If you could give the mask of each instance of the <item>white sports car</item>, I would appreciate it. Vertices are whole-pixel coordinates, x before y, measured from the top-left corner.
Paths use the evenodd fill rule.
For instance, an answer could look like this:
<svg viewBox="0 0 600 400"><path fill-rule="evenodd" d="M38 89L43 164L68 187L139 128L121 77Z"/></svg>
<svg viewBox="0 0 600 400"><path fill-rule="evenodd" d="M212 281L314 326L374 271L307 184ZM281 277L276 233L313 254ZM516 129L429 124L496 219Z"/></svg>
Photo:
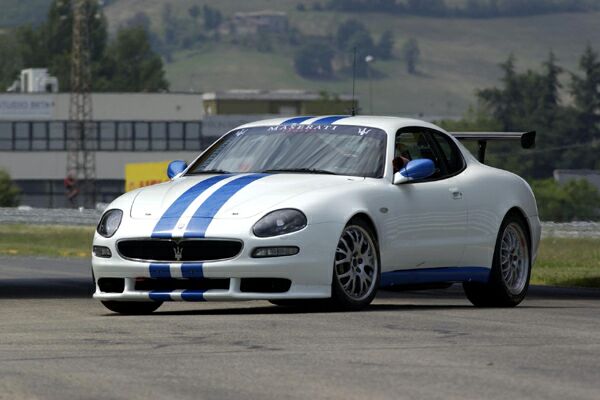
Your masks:
<svg viewBox="0 0 600 400"><path fill-rule="evenodd" d="M94 238L92 263L96 288L94 296L112 311L123 313L150 313L166 301L268 300L279 305L305 303L314 298L342 308L355 309L369 305L380 287L423 287L461 282L468 298L475 306L514 306L521 302L527 292L532 264L535 259L541 231L535 199L528 184L517 175L482 164L487 140L520 139L523 147L532 147L536 132L520 133L467 132L450 134L433 124L411 119L365 116L324 116L265 120L241 126L223 136L188 166L184 161L173 161L167 171L172 181L128 192L112 202L102 216ZM479 158L474 157L457 139L479 141Z"/></svg>

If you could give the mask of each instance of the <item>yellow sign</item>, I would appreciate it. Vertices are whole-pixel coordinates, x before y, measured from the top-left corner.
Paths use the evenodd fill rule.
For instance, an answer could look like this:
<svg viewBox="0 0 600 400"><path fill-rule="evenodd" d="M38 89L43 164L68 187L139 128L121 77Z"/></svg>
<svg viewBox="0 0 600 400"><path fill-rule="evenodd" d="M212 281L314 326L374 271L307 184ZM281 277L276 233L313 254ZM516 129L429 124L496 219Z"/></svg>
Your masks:
<svg viewBox="0 0 600 400"><path fill-rule="evenodd" d="M125 191L130 191L142 187L168 181L167 170L170 161L163 161L165 162L145 163L134 163L126 164L125 169Z"/></svg>

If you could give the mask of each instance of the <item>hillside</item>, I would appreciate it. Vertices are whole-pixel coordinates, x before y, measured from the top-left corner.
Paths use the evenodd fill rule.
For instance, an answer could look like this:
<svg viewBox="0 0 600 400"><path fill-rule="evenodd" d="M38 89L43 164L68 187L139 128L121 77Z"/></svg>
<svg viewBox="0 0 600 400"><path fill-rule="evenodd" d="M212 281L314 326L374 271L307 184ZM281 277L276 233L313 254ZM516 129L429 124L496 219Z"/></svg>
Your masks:
<svg viewBox="0 0 600 400"><path fill-rule="evenodd" d="M394 114L460 115L474 102L475 89L496 84L499 74L498 64L506 59L511 52L516 55L519 68L537 68L547 57L550 50L554 51L560 65L569 71L576 71L578 58L587 43L600 45L599 13L552 14L523 18L476 19L446 19L388 15L380 13L341 13L308 11L300 12L296 10L297 0L274 1L270 0L222 0L217 5L226 17L236 11L244 11L270 9L288 12L292 24L305 34L333 34L341 20L359 17L376 38L386 29L393 30L395 41L395 59L373 64L382 77L373 80L373 108L375 113ZM298 88L339 92L351 92L351 80L343 77L329 81L310 80L299 77L293 69L291 53L284 50L272 53L261 53L248 48L220 43L210 43L199 48L177 52L166 68L172 90L183 91L195 90L206 91L233 88ZM166 0L119 0L106 9L112 28L143 9L152 18L153 28L160 32L160 15ZM418 75L409 75L401 58L401 47L408 37L417 37L421 51L421 61ZM358 82L357 90L364 111L368 112L368 82L363 79ZM187 0L173 4L175 11L183 15L192 4L204 4L198 1Z"/></svg>
<svg viewBox="0 0 600 400"><path fill-rule="evenodd" d="M187 11L193 5L209 5L220 10L226 18L237 11L278 10L287 12L292 25L305 35L333 35L341 21L356 17L367 26L376 40L387 29L394 31L394 59L388 61L376 60L373 66L376 71L373 81L373 112L383 114L461 115L475 100L474 90L496 84L500 73L497 65L506 59L511 52L516 54L518 69L538 68L552 50L557 56L559 65L569 71L576 72L578 59L587 43L600 50L600 12L551 14L530 17L482 19L434 18L392 15L381 13L346 13L318 11L297 11L297 4L302 3L310 10L316 1L284 0L222 0L218 2L198 0L112 0L105 8L112 32L140 11L150 16L151 28L158 37L162 37L163 29L161 16L165 5L170 3L174 14L181 18L189 18ZM293 48L282 46L271 52L259 52L247 46L235 45L225 39L218 42L213 41L195 44L184 50L175 51L166 66L167 74L173 91L208 91L235 88L286 88L350 92L352 86L347 74L338 73L332 80L309 80L296 75L293 66ZM408 74L400 53L404 42L411 37L417 38L421 52L421 59L416 76ZM364 112L369 112L368 81L362 78L357 84L357 92ZM23 2L5 0L16 4L9 11L14 13ZM447 4L464 4L463 0L448 0ZM568 85L568 74L563 74L563 82ZM34 0L43 6L49 0Z"/></svg>

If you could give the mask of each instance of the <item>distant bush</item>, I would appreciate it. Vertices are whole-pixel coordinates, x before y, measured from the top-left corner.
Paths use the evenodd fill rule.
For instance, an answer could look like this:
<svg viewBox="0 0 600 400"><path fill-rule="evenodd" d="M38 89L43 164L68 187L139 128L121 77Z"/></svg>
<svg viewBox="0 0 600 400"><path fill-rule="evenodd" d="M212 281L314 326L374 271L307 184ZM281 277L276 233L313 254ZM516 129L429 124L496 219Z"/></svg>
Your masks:
<svg viewBox="0 0 600 400"><path fill-rule="evenodd" d="M445 0L405 0L401 1L391 0L329 0L322 9L329 10L352 12L379 12L436 17L489 18L504 17L514 17L565 12L583 12L598 9L599 5L592 0L467 0L463 6L448 5Z"/></svg>
<svg viewBox="0 0 600 400"><path fill-rule="evenodd" d="M19 194L20 192L16 185L12 182L9 174L5 170L0 169L0 207L15 207L19 205Z"/></svg>
<svg viewBox="0 0 600 400"><path fill-rule="evenodd" d="M540 219L544 221L566 222L576 220L583 221L600 219L600 194L595 187L585 180L576 180L570 181L564 184L558 184L554 179L550 179L540 180L532 182L532 188L536 197L539 211Z"/></svg>

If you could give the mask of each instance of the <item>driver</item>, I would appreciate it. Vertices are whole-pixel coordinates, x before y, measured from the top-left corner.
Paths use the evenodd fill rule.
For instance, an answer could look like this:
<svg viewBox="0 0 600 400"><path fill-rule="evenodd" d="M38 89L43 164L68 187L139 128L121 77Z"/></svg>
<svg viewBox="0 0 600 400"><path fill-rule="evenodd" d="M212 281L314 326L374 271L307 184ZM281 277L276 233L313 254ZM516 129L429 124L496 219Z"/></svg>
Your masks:
<svg viewBox="0 0 600 400"><path fill-rule="evenodd" d="M410 156L407 150L405 145L400 142L396 142L395 157L392 162L393 164L393 172L396 173L400 171L401 169L405 167L410 160Z"/></svg>

